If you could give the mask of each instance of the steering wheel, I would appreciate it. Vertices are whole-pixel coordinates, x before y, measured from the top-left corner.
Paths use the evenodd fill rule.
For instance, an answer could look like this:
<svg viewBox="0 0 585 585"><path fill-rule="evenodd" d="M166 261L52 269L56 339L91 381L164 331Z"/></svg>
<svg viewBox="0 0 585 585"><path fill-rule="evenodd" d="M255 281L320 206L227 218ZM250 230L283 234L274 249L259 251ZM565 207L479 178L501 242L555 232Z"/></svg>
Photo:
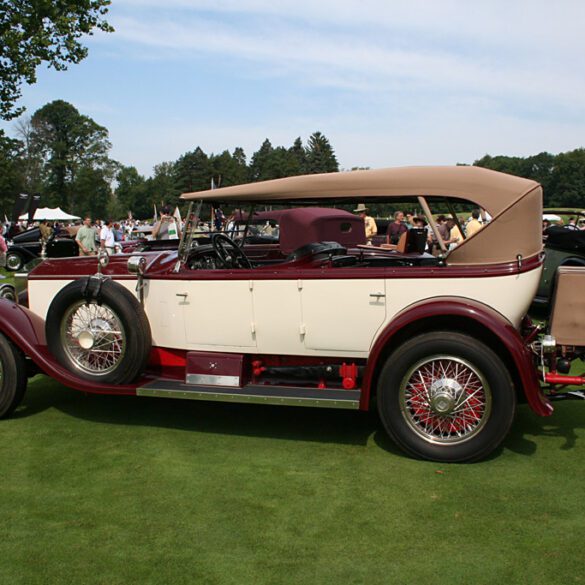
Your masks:
<svg viewBox="0 0 585 585"><path fill-rule="evenodd" d="M224 268L231 268L238 267L252 269L252 264L243 251L236 243L223 233L214 233L211 240L215 253L223 265Z"/></svg>

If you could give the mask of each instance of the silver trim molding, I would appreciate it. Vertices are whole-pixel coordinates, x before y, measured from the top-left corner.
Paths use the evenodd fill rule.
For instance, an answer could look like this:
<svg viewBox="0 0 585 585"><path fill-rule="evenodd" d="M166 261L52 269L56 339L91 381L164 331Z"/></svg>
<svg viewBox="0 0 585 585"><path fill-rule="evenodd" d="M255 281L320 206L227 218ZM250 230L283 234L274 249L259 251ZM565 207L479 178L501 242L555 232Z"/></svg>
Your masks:
<svg viewBox="0 0 585 585"><path fill-rule="evenodd" d="M240 377L238 376L215 375L203 374L187 374L186 379L186 383L191 385L210 386L215 386L240 387Z"/></svg>

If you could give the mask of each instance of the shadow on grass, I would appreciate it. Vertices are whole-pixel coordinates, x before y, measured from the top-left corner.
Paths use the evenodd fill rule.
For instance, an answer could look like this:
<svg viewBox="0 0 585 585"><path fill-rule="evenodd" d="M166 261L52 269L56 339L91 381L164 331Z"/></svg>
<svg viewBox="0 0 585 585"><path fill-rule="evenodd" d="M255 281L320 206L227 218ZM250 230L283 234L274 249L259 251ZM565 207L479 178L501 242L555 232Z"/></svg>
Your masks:
<svg viewBox="0 0 585 585"><path fill-rule="evenodd" d="M375 412L362 412L331 409L239 404L157 398L99 395L87 394L69 389L45 377L37 377L31 382L22 404L14 414L13 418L33 417L51 409L55 409L71 417L105 424L142 426L240 436L263 437L299 441L310 441L365 446L372 435L382 448L396 454L403 454L387 437Z"/></svg>
<svg viewBox="0 0 585 585"><path fill-rule="evenodd" d="M381 449L397 455L404 456L387 435L374 409L370 412L363 412L329 409L222 403L156 398L84 394L67 388L45 377L37 377L31 382L23 403L14 414L14 418L30 417L51 409L56 409L71 417L107 424L153 427L218 434L357 445L365 446L371 436ZM585 428L585 404L577 402L556 403L555 413L550 417L540 417L531 412L527 405L521 405L503 447L519 454L530 456L536 452L538 437L560 437L565 440L560 449L571 450L577 441L577 430ZM501 447L488 458L496 458L501 452Z"/></svg>
<svg viewBox="0 0 585 585"><path fill-rule="evenodd" d="M576 431L585 428L585 404L579 401L554 402L555 411L551 417L540 417L531 412L528 406L524 405L520 408L504 446L518 454L531 455L537 450L537 442L531 438L537 439L541 437L550 438L562 438L564 441L560 448L562 450L570 450L575 447L578 436Z"/></svg>

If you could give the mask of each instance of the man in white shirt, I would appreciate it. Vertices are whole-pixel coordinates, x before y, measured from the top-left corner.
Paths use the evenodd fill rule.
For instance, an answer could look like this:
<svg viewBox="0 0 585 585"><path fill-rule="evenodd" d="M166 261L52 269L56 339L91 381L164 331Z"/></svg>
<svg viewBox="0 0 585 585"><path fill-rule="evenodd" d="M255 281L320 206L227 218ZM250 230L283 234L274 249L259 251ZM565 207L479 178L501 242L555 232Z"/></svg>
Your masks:
<svg viewBox="0 0 585 585"><path fill-rule="evenodd" d="M114 250L115 242L114 234L112 228L112 220L108 219L105 223L100 232L100 248L105 251L110 255L114 254Z"/></svg>

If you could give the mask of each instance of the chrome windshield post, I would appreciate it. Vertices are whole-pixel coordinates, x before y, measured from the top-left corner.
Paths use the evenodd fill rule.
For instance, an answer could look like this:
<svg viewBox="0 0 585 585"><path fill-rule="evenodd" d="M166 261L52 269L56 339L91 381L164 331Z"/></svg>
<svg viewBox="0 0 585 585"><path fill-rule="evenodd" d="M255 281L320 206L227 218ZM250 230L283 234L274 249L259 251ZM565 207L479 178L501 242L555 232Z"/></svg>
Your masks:
<svg viewBox="0 0 585 585"><path fill-rule="evenodd" d="M174 272L179 272L181 265L185 263L192 245L195 230L199 221L203 201L199 199L195 212L193 212L193 201L189 205L185 226L182 232L178 250L178 258L174 268Z"/></svg>

